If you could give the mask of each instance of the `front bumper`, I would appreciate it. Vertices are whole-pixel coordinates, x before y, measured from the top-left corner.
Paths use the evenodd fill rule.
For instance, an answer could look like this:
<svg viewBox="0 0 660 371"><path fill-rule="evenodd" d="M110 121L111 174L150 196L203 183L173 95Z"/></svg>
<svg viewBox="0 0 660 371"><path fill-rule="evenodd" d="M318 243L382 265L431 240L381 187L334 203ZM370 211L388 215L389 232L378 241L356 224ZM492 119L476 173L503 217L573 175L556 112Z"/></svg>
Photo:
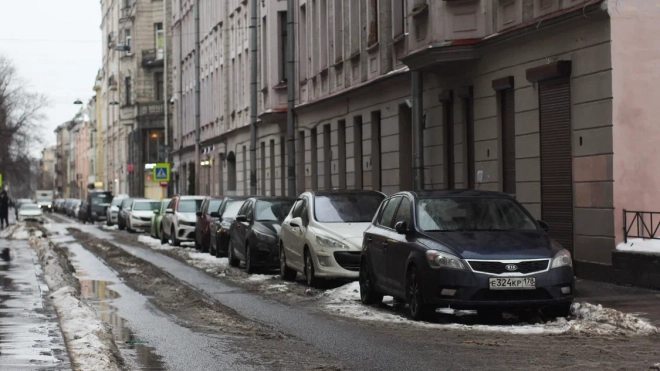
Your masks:
<svg viewBox="0 0 660 371"><path fill-rule="evenodd" d="M151 220L147 221L146 221L139 219L132 219L131 218L130 223L131 228L135 228L144 229L151 228Z"/></svg>
<svg viewBox="0 0 660 371"><path fill-rule="evenodd" d="M533 309L564 304L570 304L574 298L574 275L571 267L563 267L528 275L523 277L534 277L536 281L536 289L522 290L491 290L489 284L489 278L505 278L505 275L492 275L474 272L467 270L441 269L434 269L427 267L421 275L423 293L426 303L438 306L450 306L455 309L502 308L506 309L525 308ZM570 293L562 294L562 288L570 287ZM456 290L453 295L448 295L452 290Z"/></svg>
<svg viewBox="0 0 660 371"><path fill-rule="evenodd" d="M315 251L313 258L315 261L315 275L324 278L351 279L357 279L359 276L359 272L361 252L357 250L341 250L324 249Z"/></svg>
<svg viewBox="0 0 660 371"><path fill-rule="evenodd" d="M252 247L252 257L251 255L252 262L250 262L256 266L265 267L270 267L274 268L279 267L279 251L277 242L273 242L257 241L256 245Z"/></svg>
<svg viewBox="0 0 660 371"><path fill-rule="evenodd" d="M111 223L117 224L118 222L118 213L116 212L111 212L109 215L109 219Z"/></svg>
<svg viewBox="0 0 660 371"><path fill-rule="evenodd" d="M187 225L179 224L178 228L176 231L177 239L181 241L194 241L196 236L195 233L195 226L193 225L191 226Z"/></svg>

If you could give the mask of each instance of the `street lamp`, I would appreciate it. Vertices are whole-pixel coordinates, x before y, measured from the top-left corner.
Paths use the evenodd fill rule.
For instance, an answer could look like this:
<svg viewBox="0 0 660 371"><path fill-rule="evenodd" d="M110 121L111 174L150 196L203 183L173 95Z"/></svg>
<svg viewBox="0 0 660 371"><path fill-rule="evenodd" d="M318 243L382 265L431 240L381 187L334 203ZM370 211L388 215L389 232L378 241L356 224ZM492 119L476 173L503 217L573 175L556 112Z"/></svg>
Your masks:
<svg viewBox="0 0 660 371"><path fill-rule="evenodd" d="M76 99L78 100L75 100L73 104L76 105L83 105L83 103L80 99Z"/></svg>

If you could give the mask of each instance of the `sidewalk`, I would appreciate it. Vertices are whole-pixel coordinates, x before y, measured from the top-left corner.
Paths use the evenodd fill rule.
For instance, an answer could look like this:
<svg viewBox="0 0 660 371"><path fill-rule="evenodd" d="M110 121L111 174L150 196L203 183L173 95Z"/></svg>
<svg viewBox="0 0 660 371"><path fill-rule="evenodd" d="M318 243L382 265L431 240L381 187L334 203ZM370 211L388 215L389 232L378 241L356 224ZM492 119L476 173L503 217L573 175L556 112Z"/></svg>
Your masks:
<svg viewBox="0 0 660 371"><path fill-rule="evenodd" d="M660 327L660 291L646 289L634 287L622 286L606 283L578 279L576 286L576 301L585 302L596 305L600 303L603 307L615 309L625 313L631 313L640 314L640 316L649 320L656 326Z"/></svg>
<svg viewBox="0 0 660 371"><path fill-rule="evenodd" d="M26 240L9 240L0 238L0 250L10 247L13 259L9 262L0 259L0 369L14 369L67 370L71 369L70 361L59 325L57 315L47 296L48 290L37 256Z"/></svg>

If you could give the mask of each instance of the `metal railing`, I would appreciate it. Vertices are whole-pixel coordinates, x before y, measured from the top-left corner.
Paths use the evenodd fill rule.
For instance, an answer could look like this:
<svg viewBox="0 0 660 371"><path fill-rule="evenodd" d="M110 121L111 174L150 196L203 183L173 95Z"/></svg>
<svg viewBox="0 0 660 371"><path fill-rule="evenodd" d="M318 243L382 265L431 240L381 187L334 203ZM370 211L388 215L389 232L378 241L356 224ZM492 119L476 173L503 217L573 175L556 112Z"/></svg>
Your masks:
<svg viewBox="0 0 660 371"><path fill-rule="evenodd" d="M138 116L160 115L164 115L164 106L165 106L163 102L155 102L143 103L137 102L138 110Z"/></svg>
<svg viewBox="0 0 660 371"><path fill-rule="evenodd" d="M142 67L156 67L164 65L164 59L163 51L158 49L150 49L142 51Z"/></svg>
<svg viewBox="0 0 660 371"><path fill-rule="evenodd" d="M623 209L624 233L624 242L627 243L629 237L635 238L652 239L660 240L660 236L658 232L660 229L660 212L631 211Z"/></svg>

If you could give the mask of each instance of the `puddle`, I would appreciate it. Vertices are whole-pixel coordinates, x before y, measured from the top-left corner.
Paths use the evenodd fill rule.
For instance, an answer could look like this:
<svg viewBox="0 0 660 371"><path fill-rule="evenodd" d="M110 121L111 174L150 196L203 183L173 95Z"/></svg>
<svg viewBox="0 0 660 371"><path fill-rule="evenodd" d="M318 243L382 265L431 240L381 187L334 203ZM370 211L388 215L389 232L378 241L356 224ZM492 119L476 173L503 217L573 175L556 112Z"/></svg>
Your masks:
<svg viewBox="0 0 660 371"><path fill-rule="evenodd" d="M146 341L136 338L128 326L127 320L117 315L117 310L112 304L113 300L120 298L119 294L111 288L113 282L97 280L90 280L80 279L81 297L89 304L94 307L103 321L111 327L114 339L126 363L126 368L132 370L166 370L165 364L160 356L156 354ZM79 270L77 274L83 273L82 279L88 275Z"/></svg>

